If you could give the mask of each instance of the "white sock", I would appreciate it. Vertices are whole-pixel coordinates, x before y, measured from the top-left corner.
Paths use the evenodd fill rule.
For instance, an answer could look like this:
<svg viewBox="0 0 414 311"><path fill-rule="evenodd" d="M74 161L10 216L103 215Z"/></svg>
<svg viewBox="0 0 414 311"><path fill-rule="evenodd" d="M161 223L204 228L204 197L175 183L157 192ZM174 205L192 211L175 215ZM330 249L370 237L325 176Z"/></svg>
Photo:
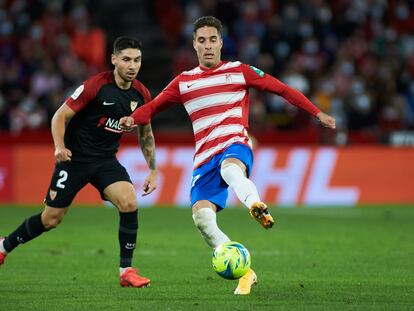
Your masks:
<svg viewBox="0 0 414 311"><path fill-rule="evenodd" d="M127 267L123 268L121 267L119 268L120 274L121 275L129 268L131 267Z"/></svg>
<svg viewBox="0 0 414 311"><path fill-rule="evenodd" d="M213 248L215 248L221 244L230 241L226 234L225 234L218 228L216 220L216 213L212 209L208 208L201 208L194 213L192 217L196 226L203 237L207 244Z"/></svg>
<svg viewBox="0 0 414 311"><path fill-rule="evenodd" d="M245 176L243 170L237 164L231 163L221 168L221 176L225 181L233 190L236 194L238 198L246 207L251 208L252 204L261 201L258 192L254 183Z"/></svg>
<svg viewBox="0 0 414 311"><path fill-rule="evenodd" d="M0 252L5 253L3 254L7 254L7 252L4 247L3 244L4 239L0 241Z"/></svg>

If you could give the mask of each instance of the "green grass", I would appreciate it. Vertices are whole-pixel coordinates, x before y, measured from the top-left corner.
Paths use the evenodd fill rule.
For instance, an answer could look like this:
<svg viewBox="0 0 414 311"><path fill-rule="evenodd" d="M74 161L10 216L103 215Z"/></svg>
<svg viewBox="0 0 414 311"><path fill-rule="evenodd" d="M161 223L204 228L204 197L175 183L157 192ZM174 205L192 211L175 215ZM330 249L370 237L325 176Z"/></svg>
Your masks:
<svg viewBox="0 0 414 311"><path fill-rule="evenodd" d="M143 289L120 288L118 282L118 256L117 235L118 217L115 210L108 208L72 208L60 227L17 249L8 256L6 264L0 268L0 310L204 310L414 310L414 208L381 207L377 208L345 208L319 209L313 208L271 209L278 222L277 227L267 231L250 219L246 210L239 208L225 210L219 214L219 224L231 238L246 245L252 254L253 266L260 280L250 296L236 296L232 294L237 282L222 279L214 273L211 267L211 252L193 225L190 210L186 208L156 208L140 210L140 228L139 245L135 255L135 263L144 275L152 279L152 287ZM0 234L7 234L22 222L24 218L41 210L40 208L0 207Z"/></svg>

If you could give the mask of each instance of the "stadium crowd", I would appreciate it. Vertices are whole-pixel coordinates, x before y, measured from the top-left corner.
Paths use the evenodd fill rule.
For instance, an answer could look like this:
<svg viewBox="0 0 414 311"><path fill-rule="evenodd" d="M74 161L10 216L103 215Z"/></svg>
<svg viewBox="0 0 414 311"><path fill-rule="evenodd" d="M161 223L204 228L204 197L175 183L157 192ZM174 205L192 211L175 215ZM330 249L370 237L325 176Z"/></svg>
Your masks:
<svg viewBox="0 0 414 311"><path fill-rule="evenodd" d="M91 25L90 9L81 2L59 1L36 1L18 0L14 1L0 1L0 130L18 133L26 129L34 130L38 129L49 128L51 118L56 110L75 87L89 75L107 68L106 39L102 29Z"/></svg>
<svg viewBox="0 0 414 311"><path fill-rule="evenodd" d="M251 1L211 0L154 0L151 6L156 23L162 29L167 49L171 52L171 77L196 66L198 61L192 47L192 22L201 15L215 15L225 24L223 59L238 60L258 67L301 91L323 110L336 117L338 131L332 142L346 144L350 133L361 133L379 143L392 131L414 130L414 4L407 0L335 0L288 1L264 0ZM17 133L25 129L48 128L50 117L63 100L86 76L105 68L105 58L108 54L104 30L91 25L92 10L82 2L17 0L0 2L0 130ZM251 92L251 125L256 133L274 133L313 130L318 127L314 120L276 96Z"/></svg>

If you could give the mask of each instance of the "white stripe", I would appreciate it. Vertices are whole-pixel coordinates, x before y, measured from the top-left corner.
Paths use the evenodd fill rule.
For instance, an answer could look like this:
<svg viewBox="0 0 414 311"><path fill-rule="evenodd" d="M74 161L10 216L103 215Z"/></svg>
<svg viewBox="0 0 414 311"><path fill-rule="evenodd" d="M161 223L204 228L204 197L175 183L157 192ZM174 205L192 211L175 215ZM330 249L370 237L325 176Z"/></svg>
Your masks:
<svg viewBox="0 0 414 311"><path fill-rule="evenodd" d="M192 75L199 74L203 72L200 67L195 67L194 69L187 71L182 72L181 75Z"/></svg>
<svg viewBox="0 0 414 311"><path fill-rule="evenodd" d="M197 153L201 146L205 144L206 142L211 141L219 137L226 136L232 134L238 135L236 134L242 135L243 133L244 126L240 124L231 124L229 125L225 125L219 126L215 128L205 137L197 141L196 142L196 148L195 152Z"/></svg>
<svg viewBox="0 0 414 311"><path fill-rule="evenodd" d="M211 126L213 126L219 123L228 118L233 117L237 117L241 118L242 116L242 108L240 107L235 107L235 108L227 110L226 112L208 116L193 121L193 128L194 134L196 134L201 131Z"/></svg>
<svg viewBox="0 0 414 311"><path fill-rule="evenodd" d="M214 70L215 72L220 70L224 70L232 68L239 67L242 63L238 61L234 62L229 62L224 64L218 68Z"/></svg>
<svg viewBox="0 0 414 311"><path fill-rule="evenodd" d="M196 111L218 105L232 104L242 100L246 94L245 90L238 92L230 92L216 93L212 95L202 96L196 98L188 101L184 103L185 108L188 114L190 115Z"/></svg>
<svg viewBox="0 0 414 311"><path fill-rule="evenodd" d="M225 149L232 144L240 142L240 143L244 143L245 139L245 137L234 137L230 139L229 140L219 144L218 145L207 150L201 153L196 155L194 161L194 168L195 168L201 163L210 157L214 154L219 152ZM249 139L248 144L252 149L252 145L250 139Z"/></svg>
<svg viewBox="0 0 414 311"><path fill-rule="evenodd" d="M183 82L179 82L180 93L183 94L193 91L209 87L224 85L239 84L244 85L246 84L243 73L226 73L224 74L218 74L210 77L187 81Z"/></svg>

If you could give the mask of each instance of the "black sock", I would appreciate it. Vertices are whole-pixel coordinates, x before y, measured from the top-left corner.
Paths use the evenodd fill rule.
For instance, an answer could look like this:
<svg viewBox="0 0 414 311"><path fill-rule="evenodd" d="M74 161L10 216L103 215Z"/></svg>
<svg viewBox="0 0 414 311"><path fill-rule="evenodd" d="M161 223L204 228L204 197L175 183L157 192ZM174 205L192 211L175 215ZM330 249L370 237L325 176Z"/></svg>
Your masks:
<svg viewBox="0 0 414 311"><path fill-rule="evenodd" d="M134 250L136 245L138 226L138 213L136 209L134 212L128 212L124 213L120 212L120 216L119 235L118 233L120 248L120 268L130 267L132 264L132 259Z"/></svg>
<svg viewBox="0 0 414 311"><path fill-rule="evenodd" d="M6 251L10 252L19 245L27 242L35 238L40 235L44 232L47 231L42 223L41 218L41 214L38 214L26 219L18 228L5 238L3 244Z"/></svg>

